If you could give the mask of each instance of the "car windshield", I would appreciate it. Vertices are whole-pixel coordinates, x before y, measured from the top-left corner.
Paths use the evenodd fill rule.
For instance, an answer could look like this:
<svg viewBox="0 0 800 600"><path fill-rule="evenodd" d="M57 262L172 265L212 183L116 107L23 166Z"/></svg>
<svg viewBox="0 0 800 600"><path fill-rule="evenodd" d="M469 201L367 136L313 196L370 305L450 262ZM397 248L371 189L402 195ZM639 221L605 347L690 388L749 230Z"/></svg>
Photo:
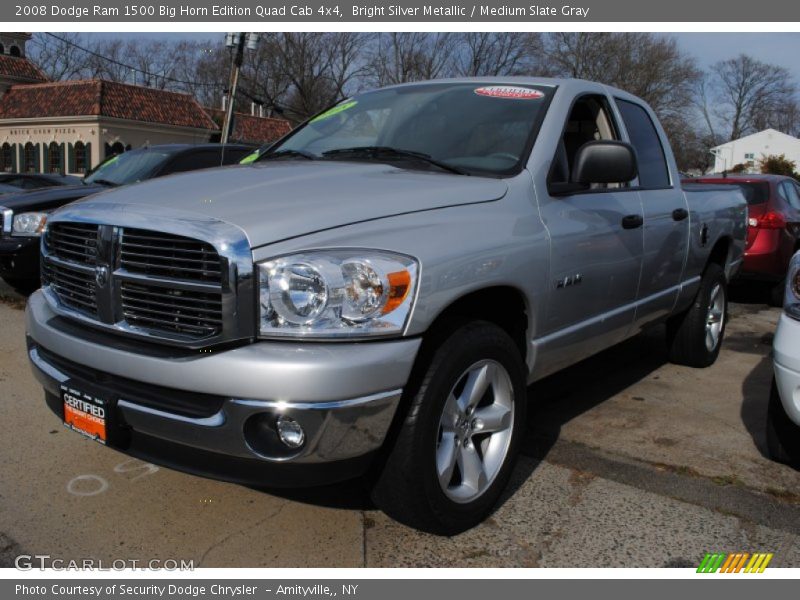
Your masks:
<svg viewBox="0 0 800 600"><path fill-rule="evenodd" d="M378 90L355 96L314 117L282 143L272 147L260 156L259 160L282 157L287 159L372 160L410 167L483 175L503 176L513 173L527 155L537 125L553 92L554 87L527 85L494 85L479 83L439 83L404 86Z"/></svg>
<svg viewBox="0 0 800 600"><path fill-rule="evenodd" d="M123 185L133 183L150 178L156 168L172 155L168 152L150 149L143 149L123 153L108 159L97 167L92 173L85 178L85 183L90 184L95 183L109 185Z"/></svg>

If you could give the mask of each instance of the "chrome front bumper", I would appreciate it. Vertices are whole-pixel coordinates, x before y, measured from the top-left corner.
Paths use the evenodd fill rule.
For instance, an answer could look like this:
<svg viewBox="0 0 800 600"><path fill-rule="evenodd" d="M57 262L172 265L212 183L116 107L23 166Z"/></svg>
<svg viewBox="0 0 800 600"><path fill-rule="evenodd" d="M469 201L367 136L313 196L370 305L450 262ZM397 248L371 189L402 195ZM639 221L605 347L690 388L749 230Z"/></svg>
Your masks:
<svg viewBox="0 0 800 600"><path fill-rule="evenodd" d="M39 291L30 297L26 314L30 361L35 375L49 394L59 396L59 385L76 377L61 365L48 362L45 355L53 355L101 374L113 390L115 376L158 387L222 397L219 411L199 419L140 404L125 398L122 386L114 393L118 412L125 425L137 433L216 454L278 464L315 464L346 460L367 454L382 446L422 340L410 339L370 343L305 343L261 342L225 351L170 358L123 349L74 334L50 308ZM273 451L274 441L264 444L260 438L271 434L265 429L280 414L290 416L303 426L307 439L300 451Z"/></svg>

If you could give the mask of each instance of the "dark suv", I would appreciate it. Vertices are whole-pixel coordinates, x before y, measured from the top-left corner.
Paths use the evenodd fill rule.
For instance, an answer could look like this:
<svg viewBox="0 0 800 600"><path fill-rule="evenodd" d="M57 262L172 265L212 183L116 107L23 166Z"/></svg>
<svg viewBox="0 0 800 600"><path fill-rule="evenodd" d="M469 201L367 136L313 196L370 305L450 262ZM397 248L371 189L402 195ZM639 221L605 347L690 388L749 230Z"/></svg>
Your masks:
<svg viewBox="0 0 800 600"><path fill-rule="evenodd" d="M87 196L112 188L170 174L237 163L254 149L250 146L229 144L224 147L219 144L172 144L141 148L110 157L100 164L77 185L53 187L25 192L0 195L0 277L20 292L27 293L39 286L39 239L49 213L64 205Z"/></svg>
<svg viewBox="0 0 800 600"><path fill-rule="evenodd" d="M790 177L774 175L751 174L747 175L708 176L687 180L692 183L702 183L736 185L743 191L748 203L748 231L743 265L739 275L741 279L764 281L773 284L772 304L782 304L785 278L790 260L795 252L800 249L800 183Z"/></svg>

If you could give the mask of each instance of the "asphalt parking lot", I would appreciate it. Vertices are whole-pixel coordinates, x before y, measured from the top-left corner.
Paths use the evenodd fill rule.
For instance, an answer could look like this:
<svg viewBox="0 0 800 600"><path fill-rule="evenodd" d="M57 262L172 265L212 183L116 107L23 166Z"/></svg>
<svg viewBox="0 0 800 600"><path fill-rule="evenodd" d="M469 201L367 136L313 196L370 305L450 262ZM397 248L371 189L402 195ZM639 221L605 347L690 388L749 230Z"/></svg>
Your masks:
<svg viewBox="0 0 800 600"><path fill-rule="evenodd" d="M276 493L207 480L142 463L67 431L45 407L41 391L29 371L24 348L23 299L0 283L0 457L0 567L11 565L18 554L45 554L64 559L193 559L196 567L431 567L633 567L696 566L706 552L774 552L771 567L800 567L800 473L765 458L763 436L771 370L771 338L780 311L750 299L731 305L732 316L720 360L706 371L668 365L659 331L651 331L531 387L530 429L511 486L495 514L482 525L454 538L431 537L397 524L371 507L359 482L322 489Z"/></svg>

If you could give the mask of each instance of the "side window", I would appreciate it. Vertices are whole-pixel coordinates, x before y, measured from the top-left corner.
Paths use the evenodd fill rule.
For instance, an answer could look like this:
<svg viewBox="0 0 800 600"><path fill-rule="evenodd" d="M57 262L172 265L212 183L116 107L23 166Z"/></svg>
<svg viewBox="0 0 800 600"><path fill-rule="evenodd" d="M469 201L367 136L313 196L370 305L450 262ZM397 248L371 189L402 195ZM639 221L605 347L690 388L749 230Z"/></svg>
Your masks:
<svg viewBox="0 0 800 600"><path fill-rule="evenodd" d="M781 194L793 208L800 209L800 195L798 192L797 186L795 183L788 181L784 181L780 186L783 193Z"/></svg>
<svg viewBox="0 0 800 600"><path fill-rule="evenodd" d="M167 174L190 171L200 169L220 166L220 153L216 150L206 150L195 152L187 152L175 158L166 169L163 174Z"/></svg>
<svg viewBox="0 0 800 600"><path fill-rule="evenodd" d="M639 175L639 184L641 188L650 189L657 189L670 187L670 179L664 150L655 127L647 111L640 105L617 98L617 104L631 142L636 152Z"/></svg>
<svg viewBox="0 0 800 600"><path fill-rule="evenodd" d="M588 142L600 140L619 140L618 129L614 122L605 97L597 95L589 95L578 98L572 108L566 123L563 135L556 152L549 178L549 183L568 183L571 179L571 175L578 149ZM607 187L619 187L616 185Z"/></svg>

